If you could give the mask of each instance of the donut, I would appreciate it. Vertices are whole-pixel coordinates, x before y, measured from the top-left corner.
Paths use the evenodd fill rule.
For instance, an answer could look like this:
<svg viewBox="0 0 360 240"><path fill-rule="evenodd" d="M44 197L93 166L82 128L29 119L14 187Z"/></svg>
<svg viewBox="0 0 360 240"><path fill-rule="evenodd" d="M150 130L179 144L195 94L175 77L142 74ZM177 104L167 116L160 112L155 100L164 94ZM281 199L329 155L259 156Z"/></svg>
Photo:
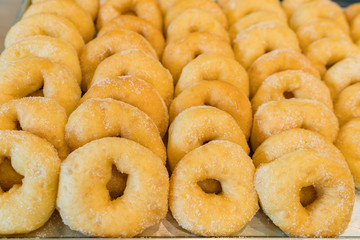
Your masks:
<svg viewBox="0 0 360 240"><path fill-rule="evenodd" d="M89 143L71 153L67 159L63 162L60 174L59 189L57 204L62 220L72 229L91 236L114 237L132 237L140 233L149 227L157 223L166 216L168 208L169 176L166 169L159 157L146 148L130 140L119 138L104 138ZM112 165L120 171L128 174L126 190L122 196L112 201L106 186L111 177Z"/></svg>
<svg viewBox="0 0 360 240"><path fill-rule="evenodd" d="M227 82L235 86L241 91L248 97L249 95L249 83L248 76L246 71L237 61L232 58L216 54L203 54L197 57L184 67L178 82L175 89L175 96L179 95L183 91L194 83L199 82L205 80L211 81L212 80L218 80Z"/></svg>
<svg viewBox="0 0 360 240"><path fill-rule="evenodd" d="M121 77L116 77L104 79L99 81L92 86L81 99L79 105L89 99L96 98L110 98L124 102L138 108L149 116L155 123L162 137L164 136L167 130L169 120L169 116L167 108L159 93L148 83L142 80L132 76L125 76Z"/></svg>
<svg viewBox="0 0 360 240"><path fill-rule="evenodd" d="M199 9L206 12L210 14L216 18L221 25L226 29L228 28L228 24L227 19L221 8L213 1L211 0L198 0L194 1L190 0L178 0L180 1L175 1L173 5L166 11L164 19L164 27L166 31L170 24L170 23L182 13L187 10L190 9Z"/></svg>
<svg viewBox="0 0 360 240"><path fill-rule="evenodd" d="M193 32L205 32L213 34L217 36L230 43L230 40L228 32L225 29L217 20L214 16L207 12L200 9L189 9L184 11L172 21L167 29L167 42L169 43L184 38Z"/></svg>
<svg viewBox="0 0 360 240"><path fill-rule="evenodd" d="M232 0L227 0L227 2L223 4L223 9L228 19L230 25L234 24L237 20L242 18L254 12L263 11L267 11L274 12L279 18L283 19L284 22L288 21L287 20L285 13L283 12L279 3L279 1L269 0L246 1Z"/></svg>
<svg viewBox="0 0 360 240"><path fill-rule="evenodd" d="M288 235L292 236L315 237L332 237L337 236L344 232L351 218L354 202L355 193L354 188L354 183L348 167L334 160L326 154L322 154L309 150L299 150L283 156L270 163L262 165L258 168L255 174L255 187L259 197L260 203L264 212L273 222L277 226ZM301 189L312 185L321 195L312 203L305 207L301 205L299 193Z"/></svg>
<svg viewBox="0 0 360 240"><path fill-rule="evenodd" d="M262 83L255 95L251 100L253 112L255 113L259 107L263 104L271 101L275 101L292 98L303 99L308 99L315 100L321 102L329 108L332 109L333 107L332 101L329 90L325 84L319 79L308 73L304 72L300 70L288 70L279 72L272 75L265 79Z"/></svg>
<svg viewBox="0 0 360 240"><path fill-rule="evenodd" d="M81 96L80 88L73 74L61 65L54 63L47 59L38 57L30 57L7 64L6 67L0 70L0 104L3 104L13 99L25 97L40 91L42 96L56 100L65 110L68 115L74 110Z"/></svg>
<svg viewBox="0 0 360 240"><path fill-rule="evenodd" d="M323 38L328 38L340 40L344 40L351 41L349 35L337 24L333 21L326 19L316 19L309 21L305 24L298 27L296 33L299 39L300 47L303 49L305 49L312 43Z"/></svg>
<svg viewBox="0 0 360 240"><path fill-rule="evenodd" d="M286 99L284 100L269 102L260 106L254 116L251 138L251 145L253 150L256 150L261 143L271 136L286 130L297 128L303 128L317 132L324 136L329 142L334 142L339 129L338 125L338 121L332 110L331 110L322 103L317 101L306 99Z"/></svg>
<svg viewBox="0 0 360 240"><path fill-rule="evenodd" d="M119 16L124 15L134 15L145 20L155 26L158 30L162 31L163 25L162 19L162 15L159 4L156 0L124 0L120 1L116 0L107 0L100 8L97 20L97 28L100 29L111 21Z"/></svg>
<svg viewBox="0 0 360 240"><path fill-rule="evenodd" d="M42 1L35 4L30 5L30 6L23 15L23 19L31 16L36 14L45 13L49 13L59 15L66 18L72 22L76 27L82 36L84 41L86 42L90 41L93 37L95 32L95 28L92 20L89 14L84 10L77 4L72 0L45 0L47 1Z"/></svg>
<svg viewBox="0 0 360 240"><path fill-rule="evenodd" d="M301 70L308 73L312 74L316 78L320 78L319 72L314 68L309 60L305 56L300 53L293 50L285 49L278 49L265 54L257 59L250 67L248 71L250 83L250 96L254 96L260 86L265 79L275 73L287 70Z"/></svg>
<svg viewBox="0 0 360 240"><path fill-rule="evenodd" d="M312 20L318 18L323 19L327 19L332 21L339 25L344 32L349 33L349 27L342 9L339 5L331 1L325 0L320 0L316 1L311 1L307 3L300 6L294 13L291 17L289 21L290 26L295 30L300 26L305 24Z"/></svg>
<svg viewBox="0 0 360 240"><path fill-rule="evenodd" d="M163 36L161 32L155 27L150 23L138 17L129 15L122 15L110 21L106 26L101 29L97 36L99 37L110 32L117 30L127 30L136 32L143 36L152 46L156 52L159 59L161 58L165 45L165 41Z"/></svg>
<svg viewBox="0 0 360 240"><path fill-rule="evenodd" d="M45 224L55 210L56 197L58 185L58 180L60 168L60 160L55 150L51 144L44 140L28 132L4 130L0 132L0 141L1 157L11 159L11 164L16 172L23 176L22 183L14 185L9 191L5 192L1 189L0 198L0 234L19 234L28 233L39 228Z"/></svg>
<svg viewBox="0 0 360 240"><path fill-rule="evenodd" d="M347 123L341 127L337 138L335 142L336 147L341 151L344 156L354 179L355 184L356 188L360 188L360 170L359 166L360 160L360 154L358 146L360 133L360 118L354 118Z"/></svg>
<svg viewBox="0 0 360 240"><path fill-rule="evenodd" d="M174 84L176 84L181 74L182 69L190 62L198 56L202 54L213 54L222 55L227 57L234 58L234 53L230 45L224 40L214 35L207 33L194 32L190 34L186 37L182 39L169 43L165 48L163 55L162 62L166 68L170 71L174 79Z"/></svg>
<svg viewBox="0 0 360 240"><path fill-rule="evenodd" d="M215 107L228 113L235 119L247 139L249 138L252 121L252 112L250 103L246 95L237 89L232 84L222 81L213 80L215 81L204 81L196 82L185 90L174 99L169 108L170 122L171 122L183 111L191 107L206 105Z"/></svg>
<svg viewBox="0 0 360 240"><path fill-rule="evenodd" d="M236 59L247 69L258 58L264 54L271 51L278 49L291 49L300 52L299 44L295 33L285 25L274 22L261 22L250 27L239 33L233 43L233 47L235 54Z"/></svg>
<svg viewBox="0 0 360 240"><path fill-rule="evenodd" d="M291 18L291 17L297 9L298 9L303 5L310 2L314 1L318 1L316 0L284 0L281 2L282 6L282 7L289 19Z"/></svg>
<svg viewBox="0 0 360 240"><path fill-rule="evenodd" d="M360 101L360 83L356 83L352 85L351 85L343 90L339 95L334 105L334 110L337 117L338 117L340 126L342 126L349 121L354 118L356 118L360 117L360 107L359 109Z"/></svg>
<svg viewBox="0 0 360 240"><path fill-rule="evenodd" d="M360 47L360 13L352 22L350 26L351 26L351 31L350 33L355 43Z"/></svg>
<svg viewBox="0 0 360 240"><path fill-rule="evenodd" d="M286 21L274 12L270 11L262 10L264 11L259 11L251 13L237 20L229 29L229 34L232 41L236 39L236 37L239 33L252 26L253 25L263 22L275 22L280 24L282 23L286 25L287 23Z"/></svg>
<svg viewBox="0 0 360 240"><path fill-rule="evenodd" d="M225 236L233 234L239 231L247 223L251 220L259 208L257 196L253 183L255 169L250 158L242 149L239 145L228 141L218 141L213 141L190 152L182 159L176 167L171 177L170 184L169 205L173 216L181 227L195 234L207 236ZM221 182L222 188L222 194L208 194L203 191L198 184L198 182L210 178L216 179Z"/></svg>
<svg viewBox="0 0 360 240"><path fill-rule="evenodd" d="M80 84L81 80L81 71L79 62L77 54L73 47L67 43L61 40L47 36L38 35L38 36L29 37L21 41L17 42L13 44L2 52L0 56L0 69L5 68L8 63L16 61L35 56L47 59L52 62L58 64L62 65L67 68L73 73L79 84Z"/></svg>
<svg viewBox="0 0 360 240"><path fill-rule="evenodd" d="M192 107L185 110L180 113L171 124L169 129L167 150L168 156L168 162L171 172L175 169L176 164L188 153L204 144L212 140L227 140L238 144L243 148L246 153L249 153L249 149L244 135L241 129L233 117L226 112L210 106L195 106L197 107Z"/></svg>
<svg viewBox="0 0 360 240"><path fill-rule="evenodd" d="M68 43L73 46L78 54L84 45L84 42L79 32L72 22L65 18L54 14L41 13L32 16L21 20L12 27L7 34L5 40L5 48L13 44L14 43L29 37L37 35L47 35L53 37L58 38Z"/></svg>
<svg viewBox="0 0 360 240"><path fill-rule="evenodd" d="M88 43L82 50L80 57L80 61L82 72L83 79L82 80L82 89L86 89L87 83L91 82L96 69L101 62L108 57L122 51L130 49L136 49L141 50L145 53L154 57L157 58L157 54L148 41L139 34L135 32L131 31L123 30L116 30L96 38Z"/></svg>
<svg viewBox="0 0 360 240"><path fill-rule="evenodd" d="M360 55L355 55L346 58L338 62L329 69L326 72L323 78L324 81L330 90L333 101L335 101L342 90L343 91L346 87L352 84L360 81Z"/></svg>
<svg viewBox="0 0 360 240"><path fill-rule="evenodd" d="M360 48L354 44L348 41L344 40L339 40L326 38L317 41L308 46L304 53L306 57L310 60L315 68L320 72L323 77L327 70L331 68L335 64L340 61L352 55L360 54Z"/></svg>
<svg viewBox="0 0 360 240"><path fill-rule="evenodd" d="M344 13L349 23L351 23L360 13L360 3L353 3L351 4L345 8Z"/></svg>
<svg viewBox="0 0 360 240"><path fill-rule="evenodd" d="M109 57L100 63L95 73L91 83L87 86L91 86L97 82L105 78L110 78L118 76L132 75L145 81L155 88L163 99L166 105L169 106L173 96L173 84L172 77L168 70L163 67L159 61L152 57L139 50L126 50Z"/></svg>
<svg viewBox="0 0 360 240"><path fill-rule="evenodd" d="M82 146L91 141L106 137L123 137L134 141L151 150L165 163L166 159L166 151L158 130L151 118L139 109L123 102L112 99L103 99L93 98L85 101L71 114L65 128L65 137L69 147L74 150Z"/></svg>

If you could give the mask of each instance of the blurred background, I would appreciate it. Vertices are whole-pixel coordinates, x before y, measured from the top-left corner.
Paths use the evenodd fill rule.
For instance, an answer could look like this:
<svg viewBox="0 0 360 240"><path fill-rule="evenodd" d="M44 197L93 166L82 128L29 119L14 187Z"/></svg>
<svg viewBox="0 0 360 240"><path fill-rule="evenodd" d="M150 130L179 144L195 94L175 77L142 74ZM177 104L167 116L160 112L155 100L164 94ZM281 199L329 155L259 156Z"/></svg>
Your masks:
<svg viewBox="0 0 360 240"><path fill-rule="evenodd" d="M21 0L0 0L0 52L3 47L4 39L7 32L11 26L14 22L17 11L20 6L21 2Z"/></svg>

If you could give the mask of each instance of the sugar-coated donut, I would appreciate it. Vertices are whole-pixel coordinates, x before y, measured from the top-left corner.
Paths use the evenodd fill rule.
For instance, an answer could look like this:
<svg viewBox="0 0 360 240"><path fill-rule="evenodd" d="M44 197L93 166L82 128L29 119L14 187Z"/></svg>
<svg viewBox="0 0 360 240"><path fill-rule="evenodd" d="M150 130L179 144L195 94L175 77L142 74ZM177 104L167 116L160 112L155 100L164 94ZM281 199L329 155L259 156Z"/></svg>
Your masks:
<svg viewBox="0 0 360 240"><path fill-rule="evenodd" d="M343 126L341 127L337 138L335 144L340 150L344 156L354 179L356 188L360 189L360 169L359 165L360 161L360 152L358 147L360 140L360 118L354 118Z"/></svg>
<svg viewBox="0 0 360 240"><path fill-rule="evenodd" d="M98 29L100 29L111 21L119 16L129 14L129 13L139 17L145 20L153 25L162 32L163 26L163 22L162 15L159 4L156 0L124 0L120 1L116 0L107 0L100 8L97 20L97 25Z"/></svg>
<svg viewBox="0 0 360 240"><path fill-rule="evenodd" d="M133 49L137 49L143 51L143 52L156 58L157 54L148 41L138 33L132 31L122 30L116 30L96 38L89 42L85 46L82 50L80 57L80 61L82 72L82 89L85 90L87 89L87 85L92 79L96 69L101 62L108 57L125 50Z"/></svg>
<svg viewBox="0 0 360 240"><path fill-rule="evenodd" d="M166 151L158 130L156 126L149 116L137 108L120 101L112 99L101 99L95 98L93 99L89 99L83 103L73 112L69 118L65 128L66 133L65 137L68 144L71 149L74 150L93 140L108 137L123 137L134 141L148 148L152 151L165 163L166 159Z"/></svg>
<svg viewBox="0 0 360 240"><path fill-rule="evenodd" d="M171 122L175 119L178 114L187 109L194 106L199 106L206 105L215 107L229 113L237 122L247 139L249 139L252 121L252 112L250 103L246 95L229 83L222 81L213 80L215 81L204 81L196 82L185 90L174 99L169 109L170 121Z"/></svg>
<svg viewBox="0 0 360 240"><path fill-rule="evenodd" d="M323 78L324 81L330 90L333 101L335 101L342 90L343 91L346 87L352 84L360 81L360 55L355 55L346 58L338 62L329 69L326 72Z"/></svg>
<svg viewBox="0 0 360 240"><path fill-rule="evenodd" d="M233 46L236 58L240 63L243 66L247 69L258 58L267 52L272 51L278 49L291 49L300 52L299 44L295 33L285 25L274 22L261 22L250 27L239 33L233 43Z"/></svg>
<svg viewBox="0 0 360 240"><path fill-rule="evenodd" d="M166 12L164 20L164 27L166 31L171 22L183 12L186 10L191 9L199 9L204 11L207 12L215 17L222 26L226 29L228 28L228 24L227 19L225 15L221 9L214 1L210 0L198 0L194 1L190 0L181 0L174 2L174 3L168 11Z"/></svg>
<svg viewBox="0 0 360 240"><path fill-rule="evenodd" d="M30 57L7 64L6 67L0 70L0 105L14 99L25 97L33 94L35 95L39 95L56 100L65 110L68 115L74 110L81 96L81 91L76 79L71 71L59 64L54 63L47 59L38 57Z"/></svg>
<svg viewBox="0 0 360 240"><path fill-rule="evenodd" d="M325 84L319 79L308 73L304 72L300 70L288 70L279 72L272 75L263 81L260 87L251 101L252 105L253 112L255 113L259 107L263 104L271 101L275 101L282 100L287 98L310 99L315 100L321 102L331 109L333 108L332 100L330 94L329 90Z"/></svg>
<svg viewBox="0 0 360 240"><path fill-rule="evenodd" d="M146 54L142 51L138 50L126 50L109 57L103 61L101 63L98 67L91 82L88 86L90 86L101 80L105 78L110 78L118 76L132 75L133 76L141 79L147 82L155 88L159 93L163 99L166 105L169 106L171 101L173 97L173 93L174 89L173 84L172 77L169 71L165 68L162 65L158 60Z"/></svg>
<svg viewBox="0 0 360 240"><path fill-rule="evenodd" d="M352 85L351 85L343 90L339 95L334 105L334 110L337 117L338 117L340 126L341 126L348 122L349 121L354 118L359 118L360 116L360 83L356 83Z"/></svg>
<svg viewBox="0 0 360 240"><path fill-rule="evenodd" d="M165 45L165 41L161 31L154 26L150 23L138 17L129 15L121 15L111 21L98 32L97 36L99 37L110 32L117 30L127 30L136 32L143 36L152 46L156 52L159 59L161 58Z"/></svg>
<svg viewBox="0 0 360 240"><path fill-rule="evenodd" d="M65 42L61 40L47 36L38 35L38 36L29 37L23 40L15 43L10 46L3 51L0 56L0 69L6 67L6 63L12 62L26 58L35 56L45 58L51 61L62 65L72 71L78 82L80 85L81 79L81 71L79 62L77 54L75 50L72 46Z"/></svg>
<svg viewBox="0 0 360 240"><path fill-rule="evenodd" d="M55 209L59 173L60 169L60 160L53 146L45 140L25 131L15 131L5 130L0 132L0 138L1 160L5 157L11 160L11 164L15 171L24 177L21 184L16 184L7 192L0 191L0 209L1 213L0 218L0 234L16 234L27 233L37 229L44 225L48 220Z"/></svg>
<svg viewBox="0 0 360 240"><path fill-rule="evenodd" d="M295 11L301 7L301 6L305 4L314 1L318 1L316 0L283 0L281 4L282 4L282 7L286 14L287 14L288 18L292 18L291 17Z"/></svg>
<svg viewBox="0 0 360 240"><path fill-rule="evenodd" d="M216 80L224 81L230 83L236 87L241 91L247 96L249 96L249 83L248 76L246 71L235 59L228 57L216 54L202 54L194 59L183 68L181 75L175 89L175 96L179 95L180 93L193 84L200 81L207 80L207 81Z"/></svg>
<svg viewBox="0 0 360 240"><path fill-rule="evenodd" d="M90 15L77 4L72 0L45 0L47 1L42 1L32 5L28 8L24 14L23 18L25 18L36 14L45 13L50 13L54 14L59 15L66 18L72 22L76 27L80 33L84 40L86 42L90 41L93 37L95 32L95 28L92 20Z"/></svg>
<svg viewBox="0 0 360 240"><path fill-rule="evenodd" d="M320 78L319 72L314 68L309 60L305 56L298 52L292 50L286 49L278 49L265 54L257 59L251 66L248 70L249 77L250 83L250 96L254 96L260 86L265 79L275 73L287 70L301 70L308 73L312 74L315 78Z"/></svg>
<svg viewBox="0 0 360 240"><path fill-rule="evenodd" d="M293 236L316 237L330 237L337 236L344 232L351 218L354 202L355 193L354 188L354 183L348 167L334 160L326 154L323 154L309 150L299 150L283 156L270 163L262 165L258 168L255 174L255 186L263 210L278 227L287 234ZM300 204L300 190L307 186L312 186L322 194L312 203L305 207Z"/></svg>
<svg viewBox="0 0 360 240"><path fill-rule="evenodd" d="M163 13L166 13L167 11L177 0L158 0L158 1L160 5L160 7Z"/></svg>
<svg viewBox="0 0 360 240"><path fill-rule="evenodd" d="M5 40L5 48L16 42L24 39L31 36L40 35L46 35L57 38L67 42L73 46L78 54L84 45L84 42L79 32L73 23L69 20L65 18L58 15L47 13L41 13L26 18L21 20L12 27L7 34Z"/></svg>
<svg viewBox="0 0 360 240"><path fill-rule="evenodd" d="M99 81L92 86L81 99L79 103L80 104L91 98L110 98L124 102L138 108L149 116L157 126L161 136L163 137L167 130L169 118L167 107L156 89L146 82L133 76L125 76L119 77L107 78Z"/></svg>
<svg viewBox="0 0 360 240"><path fill-rule="evenodd" d="M185 38L169 43L165 48L163 56L162 61L165 67L170 71L173 76L175 85L181 74L181 72L186 65L198 56L202 54L213 54L222 55L227 57L234 58L234 53L230 45L224 40L214 35L207 33L194 32L190 34Z"/></svg>
<svg viewBox="0 0 360 240"><path fill-rule="evenodd" d="M308 46L304 53L306 57L310 60L315 68L320 72L321 76L325 74L328 69L336 63L344 59L353 55L360 54L360 48L351 42L345 40L341 40L325 38L317 41Z"/></svg>
<svg viewBox="0 0 360 240"><path fill-rule="evenodd" d="M176 167L171 177L169 203L172 214L180 226L193 233L206 236L221 236L230 235L239 231L245 224L251 220L259 208L257 196L253 183L255 170L251 160L239 145L228 141L213 141L190 152L182 159ZM215 179L219 180L222 186L222 193L217 195L205 193L198 184L198 182L207 179Z"/></svg>
<svg viewBox="0 0 360 240"><path fill-rule="evenodd" d="M149 227L157 223L166 216L168 205L169 177L166 169L159 157L146 148L130 140L119 138L104 138L89 143L71 153L63 163L60 174L59 190L57 204L60 214L64 222L72 229L91 236L116 237L131 237L140 233ZM112 201L106 186L111 177L112 164L120 171L128 174L127 184L124 195Z"/></svg>
<svg viewBox="0 0 360 240"><path fill-rule="evenodd" d="M228 32L225 29L217 20L214 16L207 12L200 9L189 9L184 11L172 21L167 29L167 43L174 41L184 38L193 32L205 32L213 34L221 38L230 43L230 40Z"/></svg>
<svg viewBox="0 0 360 240"><path fill-rule="evenodd" d="M360 3L354 3L352 4L351 4L345 8L344 12L347 19L349 23L351 23L355 17L356 18L360 13Z"/></svg>
<svg viewBox="0 0 360 240"><path fill-rule="evenodd" d="M185 110L180 113L171 124L168 133L168 145L167 149L168 155L168 161L171 171L175 169L176 164L188 153L207 142L213 140L227 140L238 144L243 148L246 153L249 153L249 149L244 135L241 129L233 117L226 112L210 106L195 106L197 107L192 107Z"/></svg>
<svg viewBox="0 0 360 240"><path fill-rule="evenodd" d="M287 99L284 100L269 102L260 106L254 116L251 138L251 144L254 151L263 141L264 141L271 136L286 130L297 128L302 128L318 132L331 142L335 141L339 129L338 120L332 110L327 107L322 103L317 101L305 99Z"/></svg>

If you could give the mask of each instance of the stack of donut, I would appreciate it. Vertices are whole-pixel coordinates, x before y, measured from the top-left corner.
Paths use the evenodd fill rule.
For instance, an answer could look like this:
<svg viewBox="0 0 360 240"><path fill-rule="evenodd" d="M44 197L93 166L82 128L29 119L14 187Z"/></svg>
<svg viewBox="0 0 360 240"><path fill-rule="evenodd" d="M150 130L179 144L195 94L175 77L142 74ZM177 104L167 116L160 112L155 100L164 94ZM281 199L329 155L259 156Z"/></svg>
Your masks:
<svg viewBox="0 0 360 240"><path fill-rule="evenodd" d="M171 173L169 202L172 215L181 227L193 233L208 236L225 236L238 232L246 223L250 221L258 209L257 196L253 185L254 167L248 155L249 151L247 140L250 135L252 117L251 106L248 99L249 89L248 77L244 68L235 60L227 30L227 22L226 17L219 6L211 0L180 0L176 1L160 1L164 14L164 24L167 40L162 60L164 65L168 68L174 77L175 91L175 98L171 104L169 112L171 124L168 135L168 163Z"/></svg>

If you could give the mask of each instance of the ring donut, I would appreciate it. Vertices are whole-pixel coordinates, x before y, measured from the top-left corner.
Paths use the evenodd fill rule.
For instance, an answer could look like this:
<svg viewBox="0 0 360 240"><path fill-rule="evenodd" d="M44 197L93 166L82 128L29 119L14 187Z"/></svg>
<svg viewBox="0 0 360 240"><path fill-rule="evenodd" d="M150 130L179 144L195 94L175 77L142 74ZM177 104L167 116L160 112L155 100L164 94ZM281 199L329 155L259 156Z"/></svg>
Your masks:
<svg viewBox="0 0 360 240"><path fill-rule="evenodd" d="M91 86L97 82L105 78L110 78L114 77L119 76L131 75L145 81L155 88L163 99L166 105L169 106L171 101L173 97L173 84L172 77L168 70L164 68L160 62L154 58L150 56L139 50L126 50L109 57L100 63L95 73L91 83L87 86Z"/></svg>
<svg viewBox="0 0 360 240"><path fill-rule="evenodd" d="M198 9L189 9L184 11L172 21L167 29L167 42L169 43L184 38L193 32L205 32L213 34L217 36L230 43L230 40L228 32L225 29L217 20L214 16L205 11Z"/></svg>
<svg viewBox="0 0 360 240"><path fill-rule="evenodd" d="M92 79L96 69L101 62L108 57L122 51L132 49L136 49L140 50L149 55L157 59L157 54L148 41L139 34L135 32L131 31L123 30L117 30L106 34L96 38L88 43L82 50L80 57L80 61L82 72L83 79L82 80L82 89L86 89L87 85Z"/></svg>
<svg viewBox="0 0 360 240"><path fill-rule="evenodd" d="M163 137L167 130L169 119L167 107L159 94L150 84L142 80L132 76L125 76L121 77L117 77L104 79L99 81L92 86L80 100L79 105L89 99L96 98L110 98L124 102L138 108L149 116L154 122L158 128L161 136Z"/></svg>
<svg viewBox="0 0 360 240"><path fill-rule="evenodd" d="M273 74L279 72L287 70L301 70L308 73L312 74L316 78L320 78L319 72L314 68L309 60L305 56L298 52L292 50L286 49L278 49L265 54L257 59L251 66L248 70L249 77L250 81L250 96L254 96L258 89L261 85L264 80Z"/></svg>
<svg viewBox="0 0 360 240"><path fill-rule="evenodd" d="M261 105L271 101L276 101L285 99L290 98L305 99L309 99L314 100L321 102L329 108L332 109L333 107L332 101L329 90L325 84L319 79L308 73L304 72L300 70L288 70L279 72L272 75L263 81L260 87L251 101L254 114Z"/></svg>
<svg viewBox="0 0 360 240"><path fill-rule="evenodd" d="M95 140L72 152L62 165L60 175L59 190L57 204L62 219L70 228L92 236L115 237L131 237L140 233L149 227L157 223L166 216L168 205L169 177L166 169L161 160L152 152L139 144L129 140L120 138L106 138ZM123 195L112 201L106 186L111 177L112 165L120 172L128 173L127 186Z"/></svg>
<svg viewBox="0 0 360 240"><path fill-rule="evenodd" d="M236 59L240 62L241 65L248 69L253 62L258 58L267 52L272 51L278 49L291 49L300 52L299 44L295 33L285 25L274 22L263 22L254 25L250 27L239 33L233 43L234 50Z"/></svg>
<svg viewBox="0 0 360 240"><path fill-rule="evenodd" d="M101 30L102 27L106 25L114 19L120 16L128 14L132 14L136 16L145 20L155 26L158 30L162 31L163 27L162 13L159 5L156 0L125 0L121 1L115 0L107 0L100 8L97 20L97 28Z"/></svg>
<svg viewBox="0 0 360 240"><path fill-rule="evenodd" d="M350 24L354 19L355 18L360 14L360 3L354 3L352 4L351 4L347 7L345 8L344 12L347 19Z"/></svg>
<svg viewBox="0 0 360 240"><path fill-rule="evenodd" d="M310 2L314 1L318 1L316 0L283 0L281 4L282 4L282 7L289 19L291 18L291 17L297 9L298 9L303 5Z"/></svg>
<svg viewBox="0 0 360 240"><path fill-rule="evenodd" d="M6 67L0 70L0 97L0 105L14 99L25 97L33 94L56 100L65 110L68 116L74 110L81 96L81 90L73 74L68 70L59 64L54 63L47 59L36 57L30 57L7 64Z"/></svg>
<svg viewBox="0 0 360 240"><path fill-rule="evenodd" d="M234 58L234 53L230 45L224 40L213 35L209 33L204 33L196 32L192 33L185 38L169 43L165 48L163 56L162 61L164 65L171 73L174 79L174 84L176 84L181 74L181 72L186 65L198 56L202 54L215 54L224 56Z"/></svg>
<svg viewBox="0 0 360 240"><path fill-rule="evenodd" d="M99 37L104 35L110 32L118 30L125 30L132 31L136 32L144 37L152 46L156 52L159 59L161 58L165 45L165 41L163 36L161 32L155 27L150 23L138 17L129 15L121 15L110 22L100 30L97 35Z"/></svg>
<svg viewBox="0 0 360 240"><path fill-rule="evenodd" d="M16 184L7 192L0 191L0 209L1 213L0 218L0 234L18 234L27 233L37 229L44 225L48 220L54 211L55 207L58 184L58 180L61 162L55 150L51 144L44 140L30 133L22 131L13 131L5 130L0 132L0 140L1 158L6 157L11 160L11 164L16 172L25 177L22 180L22 184Z"/></svg>
<svg viewBox="0 0 360 240"><path fill-rule="evenodd" d="M67 43L61 40L47 36L38 35L38 36L29 37L21 41L17 42L13 44L2 52L0 56L0 65L3 69L10 62L12 62L35 56L47 59L54 63L62 65L68 68L73 73L79 84L81 83L81 71L79 62L77 54L73 47Z"/></svg>
<svg viewBox="0 0 360 240"><path fill-rule="evenodd" d="M360 101L360 83L358 82L344 89L339 95L334 105L334 110L337 117L338 117L340 126L342 126L349 121L354 118L359 118L360 116L360 107L359 109Z"/></svg>
<svg viewBox="0 0 360 240"><path fill-rule="evenodd" d="M288 99L284 100L269 102L259 107L254 117L251 139L251 145L254 151L264 141L271 136L286 130L297 128L302 128L318 132L331 142L334 142L339 129L338 121L332 110L331 110L322 103L317 101L305 99Z"/></svg>
<svg viewBox="0 0 360 240"><path fill-rule="evenodd" d="M238 144L243 148L246 153L249 153L249 149L244 134L235 120L231 115L214 107L206 106L195 106L197 107L192 107L185 110L180 113L171 124L168 133L168 145L167 150L169 167L172 172L175 168L176 164L188 153L204 144L206 142L213 140L227 140Z"/></svg>
<svg viewBox="0 0 360 240"><path fill-rule="evenodd" d="M24 14L23 19L31 16L36 14L45 13L49 13L59 15L66 18L72 22L76 27L82 36L85 43L89 41L93 38L95 32L95 28L92 20L89 14L73 1L71 0L45 0L47 1L42 1L38 3L30 5Z"/></svg>
<svg viewBox="0 0 360 240"><path fill-rule="evenodd" d="M278 227L288 235L310 237L330 237L337 236L344 232L351 218L355 198L354 183L348 167L334 160L326 154L325 155L309 150L299 150L283 156L270 163L262 165L258 168L255 174L255 187L258 194L262 208L266 214ZM321 192L321 196L316 199L313 203L305 207L300 204L300 189L313 185L317 191Z"/></svg>
<svg viewBox="0 0 360 240"><path fill-rule="evenodd" d="M180 226L193 233L206 236L226 236L238 232L245 224L251 220L259 208L258 203L257 195L254 188L253 182L255 170L251 160L238 144L227 141L211 141L211 142L192 151L183 158L176 167L171 177L170 188L169 203L172 214ZM205 193L198 184L198 182L210 178L216 179L220 181L223 189L222 193L218 195Z"/></svg>
<svg viewBox="0 0 360 240"><path fill-rule="evenodd" d="M175 96L179 95L183 91L194 83L199 82L205 80L211 81L212 80L218 80L227 82L235 86L241 91L248 97L249 95L249 83L248 76L246 71L237 61L232 58L220 55L214 54L202 54L193 60L183 68L181 75L175 89Z"/></svg>
<svg viewBox="0 0 360 240"><path fill-rule="evenodd" d="M170 121L171 122L183 111L191 107L206 105L215 107L228 113L235 119L247 139L250 137L250 131L252 123L252 116L251 105L246 95L234 87L233 85L223 81L202 81L194 83L174 99L169 109ZM192 96L198 96L195 98Z"/></svg>

